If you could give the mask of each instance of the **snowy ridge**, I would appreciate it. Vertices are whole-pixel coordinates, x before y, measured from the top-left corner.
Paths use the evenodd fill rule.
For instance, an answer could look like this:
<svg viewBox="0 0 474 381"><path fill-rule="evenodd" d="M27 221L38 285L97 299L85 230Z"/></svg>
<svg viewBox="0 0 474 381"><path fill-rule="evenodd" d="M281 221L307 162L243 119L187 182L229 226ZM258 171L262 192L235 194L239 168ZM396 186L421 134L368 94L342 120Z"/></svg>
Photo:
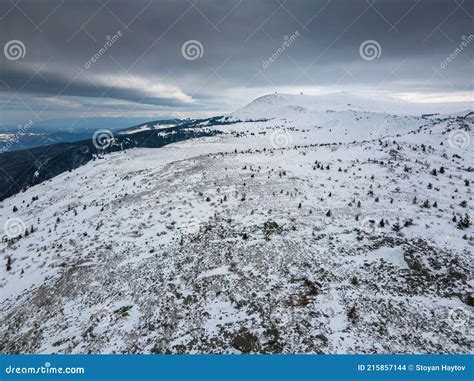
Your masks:
<svg viewBox="0 0 474 381"><path fill-rule="evenodd" d="M277 93L265 95L255 100L244 107L231 114L233 117L255 119L266 117L298 118L298 114L309 114L317 115L328 111L335 112L352 110L361 112L389 114L404 116L419 116L430 113L438 113L456 116L456 113L461 114L466 114L468 109L472 109L473 104L448 105L428 104L418 104L405 101L384 95L374 96L358 95L342 92L322 95L284 94Z"/></svg>
<svg viewBox="0 0 474 381"><path fill-rule="evenodd" d="M357 109L333 102L315 111L313 99L299 101L282 95L261 98L231 116L244 121L215 126L223 134L175 143L159 149L135 149L111 154L6 199L0 207L0 227L14 220L23 223L29 233L3 237L0 310L0 345L4 353L470 353L474 337L469 328L473 317L473 228L465 216L472 218L473 151L470 143L474 121L473 115L414 117ZM262 103L274 108L262 114ZM280 103L289 101L289 107L283 110Z"/></svg>

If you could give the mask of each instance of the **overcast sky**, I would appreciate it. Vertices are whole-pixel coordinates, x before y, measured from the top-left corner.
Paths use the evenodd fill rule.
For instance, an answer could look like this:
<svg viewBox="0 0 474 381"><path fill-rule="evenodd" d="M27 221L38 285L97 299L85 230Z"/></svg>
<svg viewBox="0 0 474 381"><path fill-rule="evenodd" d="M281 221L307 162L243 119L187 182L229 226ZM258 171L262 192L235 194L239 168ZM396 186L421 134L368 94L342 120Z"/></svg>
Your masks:
<svg viewBox="0 0 474 381"><path fill-rule="evenodd" d="M29 119L43 121L53 118L103 116L145 116L151 118L165 116L201 116L233 111L261 95L273 92L323 93L343 90L353 92L384 93L416 101L472 101L474 49L474 0L264 0L164 1L160 0L124 1L2 0L0 4L0 41L2 45L0 95L0 123L5 124L26 123Z"/></svg>

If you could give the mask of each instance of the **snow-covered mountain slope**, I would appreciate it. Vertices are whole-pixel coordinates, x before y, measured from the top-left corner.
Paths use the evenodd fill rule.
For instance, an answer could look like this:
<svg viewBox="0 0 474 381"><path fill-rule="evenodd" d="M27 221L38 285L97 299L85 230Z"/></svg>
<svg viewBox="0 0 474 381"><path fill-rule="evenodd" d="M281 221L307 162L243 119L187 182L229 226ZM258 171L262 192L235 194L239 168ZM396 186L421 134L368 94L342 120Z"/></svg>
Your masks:
<svg viewBox="0 0 474 381"><path fill-rule="evenodd" d="M355 96L350 93L338 93L316 96L312 95L294 94L283 94L277 93L265 95L256 99L249 104L233 113L233 115L246 116L250 118L275 117L281 116L282 118L292 117L292 114L305 113L312 113L316 114L325 111L331 111L333 112L351 110L356 111L361 111L380 112L387 113L396 109L400 109L406 102L394 99Z"/></svg>
<svg viewBox="0 0 474 381"><path fill-rule="evenodd" d="M350 110L354 111L390 114L404 116L419 116L423 114L437 113L442 114L464 113L465 110L472 108L472 104L460 104L456 105L442 104L442 105L426 103L412 103L395 98L381 95L377 96L356 95L344 92L321 95L287 94L277 93L265 95L256 99L244 107L231 114L234 118L247 119L278 118L287 119L291 119L295 122L299 122L302 114L311 114L313 118L319 118L321 113L328 112L337 112Z"/></svg>
<svg viewBox="0 0 474 381"><path fill-rule="evenodd" d="M158 149L137 149L111 154L5 200L0 207L0 226L6 227L2 247L0 317L2 328L0 343L2 353L243 353L467 353L472 350L473 286L473 228L465 216L472 218L473 153L470 142L474 120L470 114L464 117L407 119L407 125L369 138L370 120L344 132L345 121L336 126L326 121L314 129L276 120L245 122L216 126L223 134L174 144ZM377 113L391 127L406 119ZM340 115L362 117L366 111L340 110Z"/></svg>
<svg viewBox="0 0 474 381"><path fill-rule="evenodd" d="M279 94L266 95L257 99L241 109L228 116L229 120L240 121L262 121L266 120L269 127L279 126L297 131L303 131L303 138L321 142L349 142L355 140L373 139L386 136L406 133L430 122L427 117L408 115L397 115L386 111L392 108L386 100L374 100L350 96L346 93L322 96L314 96ZM400 107L401 101L395 101L395 108Z"/></svg>

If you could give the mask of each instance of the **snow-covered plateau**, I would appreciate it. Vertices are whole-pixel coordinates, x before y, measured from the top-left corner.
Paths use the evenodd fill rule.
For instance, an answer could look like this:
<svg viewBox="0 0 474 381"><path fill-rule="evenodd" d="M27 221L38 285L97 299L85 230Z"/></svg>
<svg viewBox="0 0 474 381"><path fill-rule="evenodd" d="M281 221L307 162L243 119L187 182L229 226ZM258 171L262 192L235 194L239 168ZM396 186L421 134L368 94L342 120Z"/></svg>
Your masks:
<svg viewBox="0 0 474 381"><path fill-rule="evenodd" d="M470 110L442 115L415 113L411 104L362 99L348 94L317 96L274 94L264 96L225 118L228 123L211 127L222 132L215 136L184 141L156 149L132 149L110 154L7 198L0 205L0 227L5 227L1 244L0 303L0 347L2 353L471 353L474 339L472 327L474 309L472 195L474 163L471 139L474 115Z"/></svg>

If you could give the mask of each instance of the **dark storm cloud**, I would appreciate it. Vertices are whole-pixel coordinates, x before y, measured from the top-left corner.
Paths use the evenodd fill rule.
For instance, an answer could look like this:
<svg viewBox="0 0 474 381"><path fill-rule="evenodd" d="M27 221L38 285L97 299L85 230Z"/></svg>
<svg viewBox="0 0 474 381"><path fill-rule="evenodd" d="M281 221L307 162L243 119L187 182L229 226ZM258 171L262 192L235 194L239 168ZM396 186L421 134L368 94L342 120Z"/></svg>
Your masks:
<svg viewBox="0 0 474 381"><path fill-rule="evenodd" d="M55 96L60 92L62 96L103 97L176 108L207 109L214 101L215 109L231 108L245 99L245 88L251 93L253 88L276 90L289 87L319 86L370 87L393 92L427 91L440 92L472 91L472 77L473 42L445 69L439 66L462 42L462 36L473 35L474 2L458 0L287 0L157 1L123 1L119 0L76 2L22 0L18 3L5 1L0 4L0 26L3 45L10 40L21 40L26 46L25 58L17 61L2 60L2 91ZM373 60L363 60L359 54L359 46L365 40L375 40L381 47L380 57ZM203 46L202 57L195 60L184 59L181 49L183 42L197 39ZM86 63L100 51L118 31L122 35L88 68ZM297 32L299 36L281 52L282 45ZM273 63L264 64L279 51Z"/></svg>
<svg viewBox="0 0 474 381"><path fill-rule="evenodd" d="M38 73L33 70L22 70L10 66L4 69L5 79L5 83L10 91L25 91L40 95L52 95L73 96L97 98L109 98L134 102L152 105L157 105L173 107L185 107L188 103L175 98L162 98L150 96L146 88L142 89L122 86L118 83L113 85L101 85L90 81L84 80L80 74L81 79L74 79L55 73L46 72Z"/></svg>

